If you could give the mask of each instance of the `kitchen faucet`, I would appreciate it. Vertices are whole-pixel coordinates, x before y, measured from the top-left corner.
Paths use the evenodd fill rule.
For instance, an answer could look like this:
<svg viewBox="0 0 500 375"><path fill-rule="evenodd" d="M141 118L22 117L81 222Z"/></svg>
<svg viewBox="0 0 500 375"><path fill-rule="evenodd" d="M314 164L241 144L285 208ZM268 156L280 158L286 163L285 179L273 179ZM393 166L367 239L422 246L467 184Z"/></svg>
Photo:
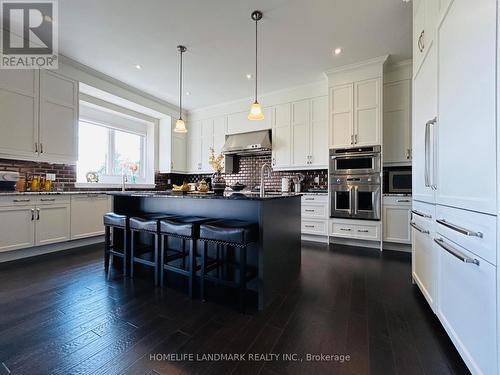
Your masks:
<svg viewBox="0 0 500 375"><path fill-rule="evenodd" d="M266 167L268 170L268 178L272 177L271 176L271 172L272 172L271 168L268 164L264 163L261 168L261 174L260 193L260 197L264 197L265 195L264 178L264 174Z"/></svg>

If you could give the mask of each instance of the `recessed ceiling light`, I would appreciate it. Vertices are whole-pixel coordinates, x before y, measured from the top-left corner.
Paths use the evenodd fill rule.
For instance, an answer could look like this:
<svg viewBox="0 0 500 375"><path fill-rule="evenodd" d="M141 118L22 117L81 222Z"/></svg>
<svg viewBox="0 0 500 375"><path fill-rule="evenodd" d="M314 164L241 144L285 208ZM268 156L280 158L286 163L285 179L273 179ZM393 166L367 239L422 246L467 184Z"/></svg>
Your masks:
<svg viewBox="0 0 500 375"><path fill-rule="evenodd" d="M142 69L142 65L138 64L136 64L135 67L136 69L141 70Z"/></svg>
<svg viewBox="0 0 500 375"><path fill-rule="evenodd" d="M252 74L248 73L247 75L246 73L246 77L248 80L252 79Z"/></svg>
<svg viewBox="0 0 500 375"><path fill-rule="evenodd" d="M190 91L186 91L185 95L188 96L192 95L191 94L191 92Z"/></svg>
<svg viewBox="0 0 500 375"><path fill-rule="evenodd" d="M342 48L339 47L335 49L334 52L335 55L338 55L342 53Z"/></svg>

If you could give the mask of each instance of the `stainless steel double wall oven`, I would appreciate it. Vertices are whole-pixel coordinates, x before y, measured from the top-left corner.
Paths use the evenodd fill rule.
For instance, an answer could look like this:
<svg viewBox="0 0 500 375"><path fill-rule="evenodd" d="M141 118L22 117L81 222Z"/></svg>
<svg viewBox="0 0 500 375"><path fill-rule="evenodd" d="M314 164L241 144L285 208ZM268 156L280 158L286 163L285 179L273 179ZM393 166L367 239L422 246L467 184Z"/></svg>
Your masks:
<svg viewBox="0 0 500 375"><path fill-rule="evenodd" d="M331 149L329 166L330 180L331 213L331 217L376 220L380 220L381 194L381 146L372 146L370 147L362 147L343 149Z"/></svg>

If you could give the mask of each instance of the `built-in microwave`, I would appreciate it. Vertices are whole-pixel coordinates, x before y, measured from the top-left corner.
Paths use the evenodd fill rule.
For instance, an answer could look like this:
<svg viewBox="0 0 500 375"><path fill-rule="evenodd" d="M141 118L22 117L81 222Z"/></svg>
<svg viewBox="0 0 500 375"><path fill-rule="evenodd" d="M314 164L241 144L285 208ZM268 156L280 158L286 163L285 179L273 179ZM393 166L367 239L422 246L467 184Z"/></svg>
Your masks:
<svg viewBox="0 0 500 375"><path fill-rule="evenodd" d="M379 174L381 171L381 148L378 144L377 146L351 148L345 149L330 149L330 163L329 167L331 175L337 176L342 175L358 175Z"/></svg>
<svg viewBox="0 0 500 375"><path fill-rule="evenodd" d="M388 179L387 193L406 193L408 194L412 192L412 174L411 170L391 170L387 171Z"/></svg>

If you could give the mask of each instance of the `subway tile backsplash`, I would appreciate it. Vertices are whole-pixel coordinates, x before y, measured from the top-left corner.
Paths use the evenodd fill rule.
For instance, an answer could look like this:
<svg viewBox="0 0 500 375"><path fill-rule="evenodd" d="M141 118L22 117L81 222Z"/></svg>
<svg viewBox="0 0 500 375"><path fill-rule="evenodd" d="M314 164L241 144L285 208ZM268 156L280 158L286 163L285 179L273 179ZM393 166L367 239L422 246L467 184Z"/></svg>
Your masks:
<svg viewBox="0 0 500 375"><path fill-rule="evenodd" d="M0 170L15 171L28 178L34 175L44 175L47 173L55 173L57 182L63 184L64 190L68 191L75 190L89 190L75 188L76 178L76 165L53 164L40 162L0 159ZM239 163L238 173L224 174L228 185L239 182L252 188L260 185L260 172L261 168L264 163L271 165L271 155L240 156ZM303 190L315 188L318 189L327 189L328 183L328 170L291 171L276 171L272 172L271 177L265 179L265 189L271 191L281 191L281 177L287 177L292 178L301 172L304 176L304 180L302 186ZM190 175L155 173L156 190L164 190L171 188L171 184L181 184L184 180L188 182L198 182L204 179L210 180L211 174ZM315 177L319 177L319 183L314 182Z"/></svg>

